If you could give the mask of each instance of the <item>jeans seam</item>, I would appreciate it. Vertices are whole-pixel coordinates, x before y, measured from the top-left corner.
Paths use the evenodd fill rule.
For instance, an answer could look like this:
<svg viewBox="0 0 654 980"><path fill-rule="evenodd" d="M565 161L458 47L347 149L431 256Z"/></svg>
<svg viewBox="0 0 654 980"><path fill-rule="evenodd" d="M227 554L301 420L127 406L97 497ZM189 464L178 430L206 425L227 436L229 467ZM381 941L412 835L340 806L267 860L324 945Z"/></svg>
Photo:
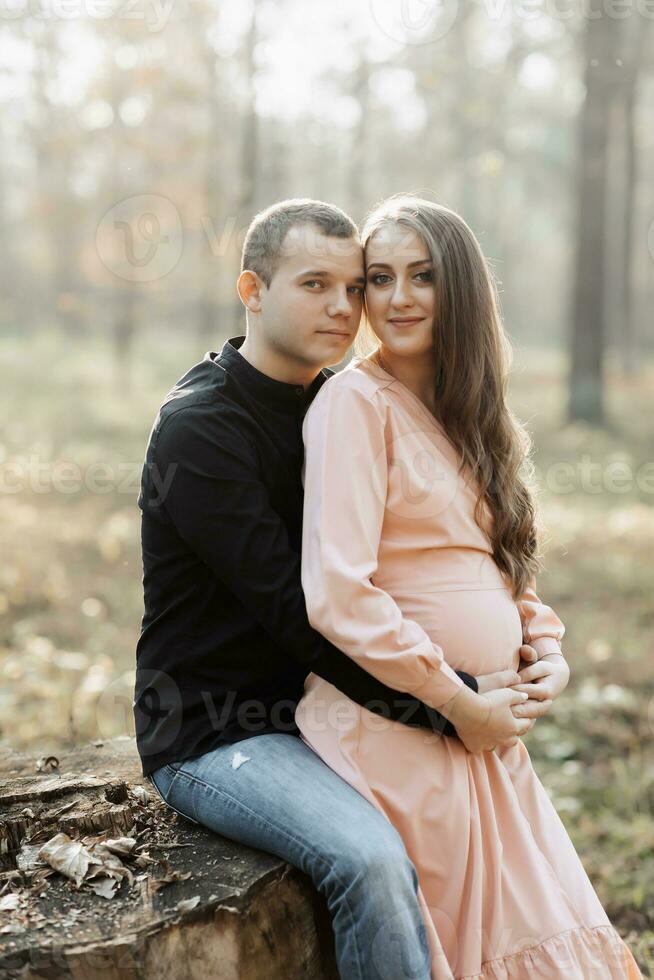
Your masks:
<svg viewBox="0 0 654 980"><path fill-rule="evenodd" d="M280 827L275 822L263 818L245 804L233 797L223 789L220 789L181 769L177 771L176 776L183 775L186 779L218 794L223 794L230 802L243 809L257 821L260 821L263 825L271 828L289 841L299 845L316 859L323 868L330 870L326 862L318 852ZM350 921L350 930L354 940L357 968L359 977L363 977L360 952L355 930L351 927L355 926L355 919L347 897L348 889L338 875L334 875L343 890L343 898Z"/></svg>
<svg viewBox="0 0 654 980"><path fill-rule="evenodd" d="M185 819L199 826L203 826L200 822L191 817L179 810L171 804L167 798L170 794L173 784L178 773L173 769L174 774L166 791L165 795L160 791L155 782L151 780L156 791L166 805L176 813Z"/></svg>

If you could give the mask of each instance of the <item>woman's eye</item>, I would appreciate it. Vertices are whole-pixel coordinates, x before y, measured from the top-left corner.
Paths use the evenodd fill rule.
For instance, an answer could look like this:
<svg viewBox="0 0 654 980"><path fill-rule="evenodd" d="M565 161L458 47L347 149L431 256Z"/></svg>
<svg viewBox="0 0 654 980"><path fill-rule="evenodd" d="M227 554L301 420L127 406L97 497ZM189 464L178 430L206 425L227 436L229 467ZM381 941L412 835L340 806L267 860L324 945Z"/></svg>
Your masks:
<svg viewBox="0 0 654 980"><path fill-rule="evenodd" d="M433 278L431 270L424 270L426 271L419 272L416 276L417 279L422 282L431 282Z"/></svg>
<svg viewBox="0 0 654 980"><path fill-rule="evenodd" d="M379 273L371 275L368 281L376 285L382 285L387 283L391 281L391 277L386 274Z"/></svg>

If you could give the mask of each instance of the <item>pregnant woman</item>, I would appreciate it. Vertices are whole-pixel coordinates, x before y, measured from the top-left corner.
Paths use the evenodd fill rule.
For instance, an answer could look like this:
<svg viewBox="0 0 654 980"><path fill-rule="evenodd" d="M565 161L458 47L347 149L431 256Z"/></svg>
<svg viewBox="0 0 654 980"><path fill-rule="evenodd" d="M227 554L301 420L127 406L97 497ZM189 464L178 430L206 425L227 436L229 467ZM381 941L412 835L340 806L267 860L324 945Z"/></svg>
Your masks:
<svg viewBox="0 0 654 980"><path fill-rule="evenodd" d="M366 256L366 309L377 344L323 386L305 418L305 500L302 577L311 624L381 680L442 710L456 725L487 706L482 696L462 687L456 668L476 675L519 667L523 641L540 655L521 689L536 697L541 683L557 694L569 675L559 647L564 626L533 590L538 563L534 506L522 473L528 443L506 404L507 344L498 313L494 284L476 239L464 221L452 211L415 197L394 198L372 211L362 232ZM481 752L473 744L404 726L358 706L312 673L295 716L304 740L397 827L417 872L434 980L632 980L641 976L632 955L610 923L520 738ZM397 980L400 970L386 958L393 930L401 937L401 923L389 922L377 964L380 977ZM427 973L401 975L428 980Z"/></svg>

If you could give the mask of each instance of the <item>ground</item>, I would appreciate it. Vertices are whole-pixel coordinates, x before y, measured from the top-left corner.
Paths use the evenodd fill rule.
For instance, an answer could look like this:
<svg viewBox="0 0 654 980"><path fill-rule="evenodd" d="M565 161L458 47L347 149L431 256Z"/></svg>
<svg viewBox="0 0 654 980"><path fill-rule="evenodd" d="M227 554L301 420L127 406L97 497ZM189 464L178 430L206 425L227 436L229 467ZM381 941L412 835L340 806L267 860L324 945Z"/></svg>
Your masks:
<svg viewBox="0 0 654 980"><path fill-rule="evenodd" d="M157 335L138 340L133 356L131 385L115 370L109 346L101 341L46 334L0 342L0 367L5 380L0 397L0 476L4 493L0 522L3 560L0 569L0 737L39 756L91 739L132 733L133 666L142 604L137 495L146 441L162 395L205 350L191 337L184 342ZM602 432L565 424L565 375L561 358L553 353L517 351L510 402L533 434L541 511L548 536L539 592L566 623L565 651L572 668L571 683L548 717L537 722L526 744L610 916L649 977L654 966L654 789L652 747L654 720L654 561L654 462L651 458L651 422L654 411L654 363L644 362L637 377L625 380L616 369L610 372L608 406L611 426Z"/></svg>

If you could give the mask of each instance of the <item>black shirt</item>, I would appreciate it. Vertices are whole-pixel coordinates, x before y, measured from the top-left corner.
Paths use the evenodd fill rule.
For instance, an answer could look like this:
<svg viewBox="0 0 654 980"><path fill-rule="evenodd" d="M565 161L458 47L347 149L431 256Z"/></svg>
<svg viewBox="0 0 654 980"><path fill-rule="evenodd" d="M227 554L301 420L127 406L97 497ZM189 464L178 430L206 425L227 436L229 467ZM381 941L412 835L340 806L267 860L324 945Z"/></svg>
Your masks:
<svg viewBox="0 0 654 980"><path fill-rule="evenodd" d="M333 371L323 370L307 389L268 378L237 352L245 337L227 340L220 353L210 352L184 375L165 399L150 434L138 503L142 511L144 614L138 643L134 707L137 743L144 776L166 763L200 755L215 747L267 732L281 731L299 735L293 716L308 673L315 672L359 704L393 719L454 735L455 730L439 713L406 693L396 692L375 679L309 625L301 583L300 565L303 499L301 475L303 457L302 420L310 402ZM476 691L475 679L461 671L458 675Z"/></svg>

